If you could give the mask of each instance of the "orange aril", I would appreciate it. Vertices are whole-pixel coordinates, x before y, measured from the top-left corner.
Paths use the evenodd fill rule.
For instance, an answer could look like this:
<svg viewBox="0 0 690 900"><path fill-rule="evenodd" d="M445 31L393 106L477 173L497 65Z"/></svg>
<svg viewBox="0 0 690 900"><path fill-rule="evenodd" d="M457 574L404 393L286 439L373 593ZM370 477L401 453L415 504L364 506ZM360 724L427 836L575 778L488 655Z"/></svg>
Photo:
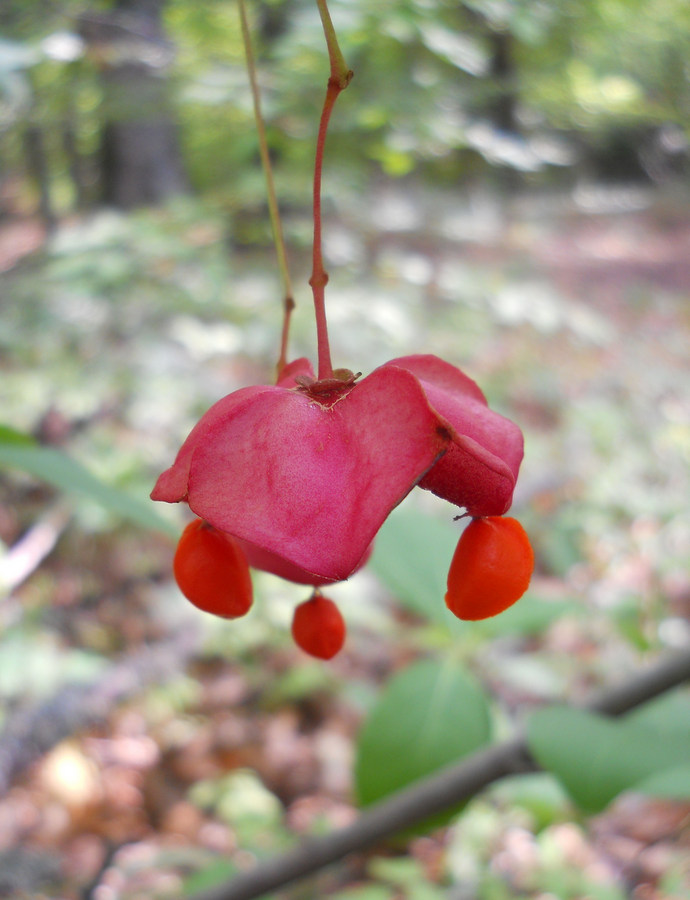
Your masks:
<svg viewBox="0 0 690 900"><path fill-rule="evenodd" d="M534 554L525 530L516 519L508 517L474 518L462 533L452 559L448 575L448 588L444 599L450 611L460 619L477 620L497 615L515 603L527 591L534 565Z"/></svg>
<svg viewBox="0 0 690 900"><path fill-rule="evenodd" d="M179 541L174 558L173 567L175 579L182 593L194 605L202 610L224 618L236 618L248 612L252 603L252 585L249 567L243 552L233 537L212 527L201 519L196 519L185 528Z"/></svg>
<svg viewBox="0 0 690 900"><path fill-rule="evenodd" d="M345 639L346 629L344 620L335 602L316 592L311 598L296 607L292 624L292 634L295 641L302 650L315 657L326 660L335 656L342 647Z"/></svg>

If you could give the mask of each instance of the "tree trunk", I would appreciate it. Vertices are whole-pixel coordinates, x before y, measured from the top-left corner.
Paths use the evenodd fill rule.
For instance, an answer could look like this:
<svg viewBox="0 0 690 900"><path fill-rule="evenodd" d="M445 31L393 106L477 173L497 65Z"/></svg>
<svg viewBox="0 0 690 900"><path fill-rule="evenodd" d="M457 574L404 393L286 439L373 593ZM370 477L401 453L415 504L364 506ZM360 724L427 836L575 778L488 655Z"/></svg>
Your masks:
<svg viewBox="0 0 690 900"><path fill-rule="evenodd" d="M513 49L513 38L509 31L499 31L491 30L489 34L491 53L490 77L496 92L494 100L489 111L494 125L499 129L506 132L518 133L519 129L516 112L518 99L516 92L516 85L517 75L512 53Z"/></svg>
<svg viewBox="0 0 690 900"><path fill-rule="evenodd" d="M164 36L161 16L163 0L119 0L111 12L100 14L86 13L80 19L80 31L101 70L104 94L100 165L101 169L102 199L107 204L127 209L142 205L157 204L188 189L170 100L167 73L174 56L174 49Z"/></svg>

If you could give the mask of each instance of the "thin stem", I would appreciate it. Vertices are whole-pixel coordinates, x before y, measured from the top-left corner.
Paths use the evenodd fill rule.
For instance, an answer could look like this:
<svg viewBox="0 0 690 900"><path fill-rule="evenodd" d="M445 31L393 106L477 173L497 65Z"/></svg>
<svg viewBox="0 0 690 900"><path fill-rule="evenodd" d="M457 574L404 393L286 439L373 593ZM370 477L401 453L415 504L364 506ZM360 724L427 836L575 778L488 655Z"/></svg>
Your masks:
<svg viewBox="0 0 690 900"><path fill-rule="evenodd" d="M277 369L279 374L287 361L287 348L291 315L295 305L283 233L263 117L261 108L255 61L253 52L246 8L244 0L239 0L239 10L245 55L252 96L260 155L266 183L268 204L274 242L284 293L284 315L281 339L280 353Z"/></svg>
<svg viewBox="0 0 690 900"><path fill-rule="evenodd" d="M327 131L333 106L340 92L346 88L352 77L352 71L348 69L341 52L327 6L326 0L316 0L322 22L328 50L330 65L330 75L318 130L315 157L313 191L313 220L314 224L312 273L309 282L313 294L317 334L318 362L318 379L321 380L333 377L325 307L325 288L328 281L328 275L323 267L322 238L321 188L324 149Z"/></svg>
<svg viewBox="0 0 690 900"><path fill-rule="evenodd" d="M332 378L333 374L325 308L325 287L328 281L328 275L323 266L322 245L321 184L322 175L323 154L328 123L332 109L340 90L334 83L329 81L326 97L323 108L317 137L313 189L313 258L312 272L309 282L312 289L316 321L318 356L318 379Z"/></svg>

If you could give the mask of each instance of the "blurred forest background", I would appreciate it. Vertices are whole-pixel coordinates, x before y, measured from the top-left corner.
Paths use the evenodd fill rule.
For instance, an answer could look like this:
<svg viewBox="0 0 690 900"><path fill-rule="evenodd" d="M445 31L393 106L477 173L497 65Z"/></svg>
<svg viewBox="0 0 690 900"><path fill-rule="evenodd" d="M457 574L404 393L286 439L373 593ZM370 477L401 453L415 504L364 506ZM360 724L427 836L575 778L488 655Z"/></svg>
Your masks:
<svg viewBox="0 0 690 900"><path fill-rule="evenodd" d="M239 622L219 622L185 605L171 579L171 558L185 511L153 508L147 494L196 419L214 400L247 383L271 380L279 349L281 289L272 244L236 5L232 0L4 0L0 13L0 823L0 896L97 900L180 897L354 818L356 807L459 756L464 709L439 686L449 665L499 736L544 704L578 701L690 641L690 189L690 3L674 0L330 0L331 14L354 79L336 106L326 150L324 237L334 364L367 372L394 355L434 351L478 379L493 407L516 419L526 434L526 455L513 509L532 536L538 563L531 590L512 612L478 626L449 622L443 603L445 576L457 535L451 508L415 491L383 528L370 567L332 591L348 622L349 642L332 664L315 663L292 646L288 622L304 590L259 573L255 610ZM589 797L548 773L503 780L438 828L359 855L276 897L352 900L690 898L690 775L683 790L606 792ZM268 135L297 296L291 355L314 355L309 287L313 142L329 67L318 13L312 0L263 0L249 3ZM688 697L680 691L651 716L657 732L687 723Z"/></svg>

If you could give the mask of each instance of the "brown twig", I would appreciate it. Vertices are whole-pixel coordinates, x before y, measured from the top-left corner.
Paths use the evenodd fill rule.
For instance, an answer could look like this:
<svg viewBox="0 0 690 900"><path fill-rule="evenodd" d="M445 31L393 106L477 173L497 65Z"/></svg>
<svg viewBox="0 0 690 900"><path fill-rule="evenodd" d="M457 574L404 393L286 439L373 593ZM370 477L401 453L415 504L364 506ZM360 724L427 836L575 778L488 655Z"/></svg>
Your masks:
<svg viewBox="0 0 690 900"><path fill-rule="evenodd" d="M33 573L54 548L71 517L69 509L61 502L51 509L16 542L0 560L0 590L10 592L15 589Z"/></svg>

